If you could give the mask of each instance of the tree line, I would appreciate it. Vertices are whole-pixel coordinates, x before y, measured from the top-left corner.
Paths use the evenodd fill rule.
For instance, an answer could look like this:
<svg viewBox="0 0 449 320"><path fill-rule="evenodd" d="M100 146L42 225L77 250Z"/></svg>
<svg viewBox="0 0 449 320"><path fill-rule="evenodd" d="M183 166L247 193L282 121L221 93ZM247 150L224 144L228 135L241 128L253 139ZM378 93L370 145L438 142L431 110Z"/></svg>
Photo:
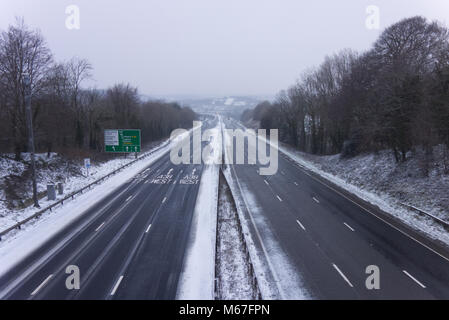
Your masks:
<svg viewBox="0 0 449 320"><path fill-rule="evenodd" d="M341 153L345 156L352 156L364 152L376 152L382 149L391 149L397 162L405 161L408 155L420 149L431 159L433 147L443 144L448 155L449 140L449 30L437 21L430 22L419 16L402 20L385 29L368 51L360 53L347 49L331 56L327 56L321 65L304 73L294 85L278 94L274 102L262 102L254 110L246 110L242 115L242 120L247 121L251 119L259 122L262 129L279 129L280 140L292 145L301 150L315 154L332 154Z"/></svg>
<svg viewBox="0 0 449 320"><path fill-rule="evenodd" d="M56 62L40 31L31 29L19 18L15 25L11 25L7 30L0 32L0 153L14 153L17 160L21 159L21 154L28 149L28 134L26 125L23 82L24 74L28 74L31 80L32 100L32 114L36 147L38 152L62 152L68 155L83 152L100 152L104 149L103 130L107 128L125 128L142 129L142 144L166 137L173 129L191 127L196 115L188 106L183 108L176 103L168 103L161 101L142 101L137 88L127 84L117 84L107 89L84 88L83 84L92 77L92 65L85 59L73 58L65 62Z"/></svg>

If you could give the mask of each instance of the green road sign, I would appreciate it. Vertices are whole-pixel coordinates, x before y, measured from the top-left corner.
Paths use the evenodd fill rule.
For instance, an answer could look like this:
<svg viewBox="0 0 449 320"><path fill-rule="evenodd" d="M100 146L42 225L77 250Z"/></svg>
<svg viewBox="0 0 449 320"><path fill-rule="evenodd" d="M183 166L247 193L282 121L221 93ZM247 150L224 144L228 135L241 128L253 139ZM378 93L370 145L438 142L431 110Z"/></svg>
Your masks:
<svg viewBox="0 0 449 320"><path fill-rule="evenodd" d="M141 152L141 129L106 129L104 130L105 152L129 153L136 152Z"/></svg>

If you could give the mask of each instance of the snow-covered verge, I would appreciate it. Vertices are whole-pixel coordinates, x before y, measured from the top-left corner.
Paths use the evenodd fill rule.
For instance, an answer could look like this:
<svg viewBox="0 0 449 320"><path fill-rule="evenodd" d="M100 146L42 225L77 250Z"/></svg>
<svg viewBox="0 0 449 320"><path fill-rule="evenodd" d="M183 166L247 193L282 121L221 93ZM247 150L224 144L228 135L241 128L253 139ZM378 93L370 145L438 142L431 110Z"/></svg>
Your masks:
<svg viewBox="0 0 449 320"><path fill-rule="evenodd" d="M94 188L78 196L73 200L62 205L56 208L51 212L48 211L42 215L40 219L31 221L23 226L20 232L14 231L10 233L0 241L0 274L4 273L47 241L60 230L81 216L91 207L100 201L124 183L135 176L156 160L169 151L170 143L156 150L156 151L149 156L139 161L108 179ZM58 245L64 245L64 241Z"/></svg>
<svg viewBox="0 0 449 320"><path fill-rule="evenodd" d="M248 268L249 267L246 254L244 247L244 241L241 236L237 214L237 210L235 207L229 187L225 182L220 179L218 209L217 238L217 269L218 288L217 288L219 300L251 300L257 297L257 291L253 288L251 275Z"/></svg>
<svg viewBox="0 0 449 320"><path fill-rule="evenodd" d="M421 209L444 220L449 221L449 175L444 175L438 169L431 170L429 176L423 176L417 158L411 158L403 164L396 164L390 151L382 151L377 154L366 154L347 159L339 155L325 156L316 156L297 151L287 145L281 145L278 149L300 165L324 178L364 200L378 207L385 212L392 215L407 225L435 240L449 246L449 233L438 223L429 217L422 216L411 210L404 207L404 203Z"/></svg>
<svg viewBox="0 0 449 320"><path fill-rule="evenodd" d="M134 160L134 155L123 156L103 162L92 162L87 176L87 170L79 163L65 159L55 153L51 153L49 158L45 152L44 154L36 154L36 159L38 170L37 183L38 193L46 192L47 184L55 184L62 181L64 188L64 195L57 195L56 200L49 201L46 196L39 200L40 208L45 208L71 193L93 182L115 170ZM23 156L23 161L14 161L11 154L0 158L0 199L5 200L8 185L14 182L16 184L17 198L31 197L31 188L30 181L26 173L27 167L26 163L29 162L30 155L26 153ZM23 209L13 208L7 205L7 201L0 201L0 231L4 230L22 220L30 216L38 210L31 205ZM154 147L149 152L153 152L168 145L168 140ZM22 200L17 200L16 203L22 202Z"/></svg>
<svg viewBox="0 0 449 320"><path fill-rule="evenodd" d="M177 299L182 300L213 300L215 297L215 267L217 212L219 175L219 168L218 164L220 160L222 142L219 119L218 126L211 130L211 135L209 145L210 151L204 160L205 165L202 174L194 211L192 224L182 270L178 284Z"/></svg>

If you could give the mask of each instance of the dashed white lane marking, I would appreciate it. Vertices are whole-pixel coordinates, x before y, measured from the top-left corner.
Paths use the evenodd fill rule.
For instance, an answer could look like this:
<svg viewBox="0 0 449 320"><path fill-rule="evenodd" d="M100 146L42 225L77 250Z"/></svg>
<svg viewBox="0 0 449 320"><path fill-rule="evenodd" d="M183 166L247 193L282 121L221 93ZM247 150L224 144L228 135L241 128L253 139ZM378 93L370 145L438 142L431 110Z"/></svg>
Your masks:
<svg viewBox="0 0 449 320"><path fill-rule="evenodd" d="M298 186L298 183L296 182L293 183L297 186Z"/></svg>
<svg viewBox="0 0 449 320"><path fill-rule="evenodd" d="M31 293L32 296L38 293L53 277L53 274L51 274Z"/></svg>
<svg viewBox="0 0 449 320"><path fill-rule="evenodd" d="M427 287L419 281L409 273L405 270L403 270L404 274L405 274L415 282L423 288L425 289Z"/></svg>
<svg viewBox="0 0 449 320"><path fill-rule="evenodd" d="M150 224L147 228L145 232L146 233L148 233L152 225Z"/></svg>
<svg viewBox="0 0 449 320"><path fill-rule="evenodd" d="M124 201L127 202L133 198L133 196L130 196Z"/></svg>
<svg viewBox="0 0 449 320"><path fill-rule="evenodd" d="M301 228L305 231L306 230L302 223L298 220L296 220L296 221Z"/></svg>
<svg viewBox="0 0 449 320"><path fill-rule="evenodd" d="M355 230L349 225L345 222L343 224L352 231L354 232Z"/></svg>
<svg viewBox="0 0 449 320"><path fill-rule="evenodd" d="M162 203L166 203L165 202L167 199L165 196L164 199L163 198Z"/></svg>
<svg viewBox="0 0 449 320"><path fill-rule="evenodd" d="M344 280L347 282L350 287L353 287L352 283L348 280L348 279L338 267L337 265L333 263L332 266L333 264L333 266Z"/></svg>
<svg viewBox="0 0 449 320"><path fill-rule="evenodd" d="M265 184L268 185L270 184L264 179Z"/></svg>
<svg viewBox="0 0 449 320"><path fill-rule="evenodd" d="M281 203L283 201L277 194L276 196Z"/></svg>
<svg viewBox="0 0 449 320"><path fill-rule="evenodd" d="M120 284L123 278L123 274L122 276L120 276L118 280L114 286L110 294L110 295L114 295Z"/></svg>
<svg viewBox="0 0 449 320"><path fill-rule="evenodd" d="M96 233L99 229L101 229L102 228L105 223L105 222L101 223L95 230Z"/></svg>
<svg viewBox="0 0 449 320"><path fill-rule="evenodd" d="M313 199L316 203L320 203L318 199L314 197L313 198Z"/></svg>

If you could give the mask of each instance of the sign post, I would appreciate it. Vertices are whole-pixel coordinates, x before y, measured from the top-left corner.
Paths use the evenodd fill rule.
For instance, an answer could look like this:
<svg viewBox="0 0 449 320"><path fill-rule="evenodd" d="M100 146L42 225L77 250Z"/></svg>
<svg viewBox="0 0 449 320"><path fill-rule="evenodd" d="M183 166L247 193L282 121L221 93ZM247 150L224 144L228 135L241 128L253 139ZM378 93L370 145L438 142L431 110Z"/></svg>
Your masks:
<svg viewBox="0 0 449 320"><path fill-rule="evenodd" d="M90 158L85 158L84 161L84 165L86 169L86 175L88 178L89 174L89 169L91 165L90 160Z"/></svg>
<svg viewBox="0 0 449 320"><path fill-rule="evenodd" d="M114 153L136 153L141 152L141 129L107 129L104 131L105 147L105 152Z"/></svg>

